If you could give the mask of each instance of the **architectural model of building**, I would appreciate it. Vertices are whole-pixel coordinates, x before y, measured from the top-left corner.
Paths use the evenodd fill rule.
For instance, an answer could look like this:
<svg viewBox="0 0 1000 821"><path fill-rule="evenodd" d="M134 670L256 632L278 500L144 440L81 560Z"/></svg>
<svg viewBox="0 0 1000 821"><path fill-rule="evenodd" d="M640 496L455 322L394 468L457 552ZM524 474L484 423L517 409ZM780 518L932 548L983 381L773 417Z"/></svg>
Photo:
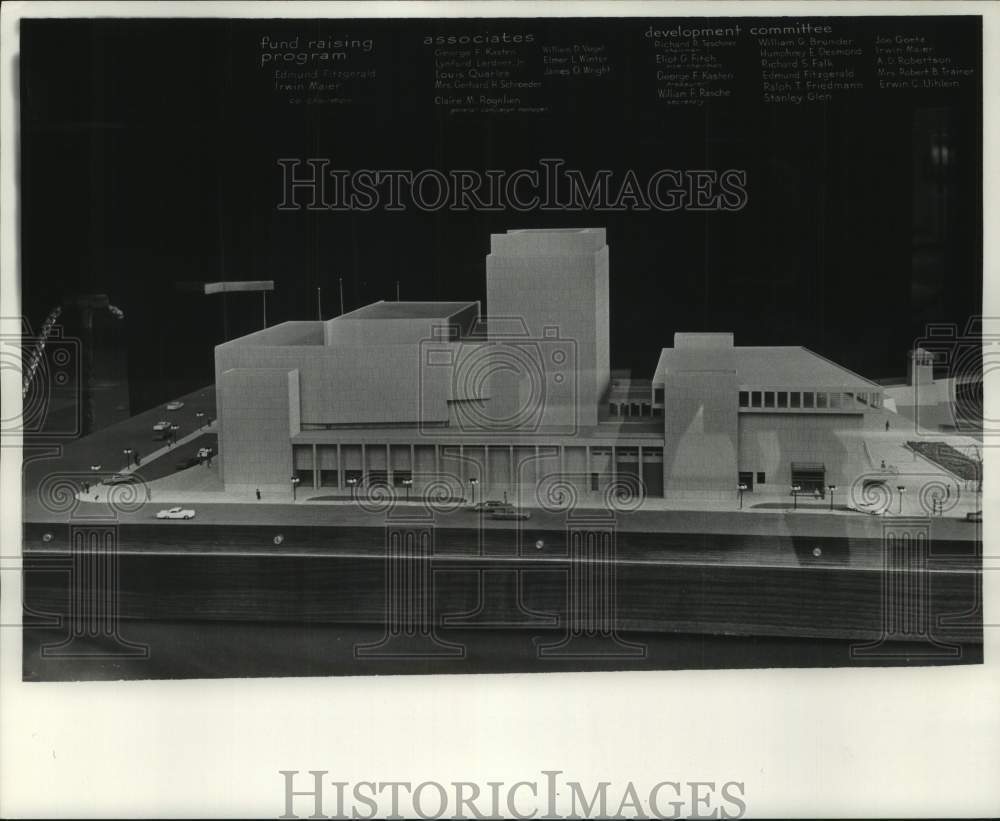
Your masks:
<svg viewBox="0 0 1000 821"><path fill-rule="evenodd" d="M571 483L579 494L598 494L623 476L638 483L646 496L718 500L734 498L740 485L748 492L824 492L830 483L845 486L870 467L863 432L871 414L884 413L880 386L802 347L736 347L732 333L675 333L672 347L663 349L651 379L616 379L611 373L609 331L609 252L603 228L565 230L518 230L492 236L486 263L488 319L477 302L378 302L327 321L289 321L217 346L215 362L222 476L228 492L290 495L295 477L300 489L346 495L371 485L388 485L418 496L433 492L480 498L525 498L547 480Z"/></svg>

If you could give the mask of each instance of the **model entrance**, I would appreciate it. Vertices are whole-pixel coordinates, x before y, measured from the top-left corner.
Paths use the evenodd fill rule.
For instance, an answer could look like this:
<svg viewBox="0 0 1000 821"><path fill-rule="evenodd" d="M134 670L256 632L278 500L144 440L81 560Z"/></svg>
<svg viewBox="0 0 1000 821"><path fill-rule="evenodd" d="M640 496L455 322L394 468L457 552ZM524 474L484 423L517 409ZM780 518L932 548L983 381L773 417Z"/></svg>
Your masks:
<svg viewBox="0 0 1000 821"><path fill-rule="evenodd" d="M793 463L791 465L791 483L793 487L800 487L799 493L814 493L818 492L820 496L825 496L825 465L817 463Z"/></svg>

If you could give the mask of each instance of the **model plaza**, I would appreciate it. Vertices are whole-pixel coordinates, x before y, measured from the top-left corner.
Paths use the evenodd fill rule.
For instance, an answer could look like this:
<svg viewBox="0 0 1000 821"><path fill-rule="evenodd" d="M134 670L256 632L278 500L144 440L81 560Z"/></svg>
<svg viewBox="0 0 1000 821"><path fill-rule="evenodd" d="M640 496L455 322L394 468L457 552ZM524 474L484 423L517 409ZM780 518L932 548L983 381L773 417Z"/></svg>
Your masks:
<svg viewBox="0 0 1000 821"><path fill-rule="evenodd" d="M882 393L878 385L802 347L737 347L731 333L676 333L649 379L615 378L610 367L609 314L609 250L603 228L560 230L519 230L493 235L486 262L488 318L476 302L377 302L330 320L286 322L217 346L215 361L222 480L228 493L289 497L297 485L299 498L347 496L377 486L394 488L398 497L435 495L478 500L511 498L525 504L560 485L570 485L579 499L596 498L624 484L649 497L726 501L745 491L757 494L824 493L829 484L845 487L872 467L863 432L881 423Z"/></svg>

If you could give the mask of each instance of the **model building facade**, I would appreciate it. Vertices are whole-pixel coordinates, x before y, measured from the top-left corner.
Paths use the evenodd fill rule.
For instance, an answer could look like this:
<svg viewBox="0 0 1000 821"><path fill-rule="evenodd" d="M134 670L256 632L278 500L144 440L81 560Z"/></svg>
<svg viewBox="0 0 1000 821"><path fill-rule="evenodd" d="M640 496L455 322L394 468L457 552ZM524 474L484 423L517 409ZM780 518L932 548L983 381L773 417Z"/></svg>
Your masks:
<svg viewBox="0 0 1000 821"><path fill-rule="evenodd" d="M378 302L330 320L286 322L217 346L215 362L222 477L229 492L290 496L294 476L300 490L345 495L373 485L387 485L410 493L524 499L549 484L570 484L578 494L602 494L613 482L632 481L648 496L718 499L734 498L740 484L749 491L788 494L791 486L822 492L828 483L846 485L872 465L863 434L883 405L880 386L802 347L740 347L729 333L675 333L650 379L614 378L610 366L609 313L609 250L603 228L562 230L521 230L493 235L486 263L488 317L477 302Z"/></svg>

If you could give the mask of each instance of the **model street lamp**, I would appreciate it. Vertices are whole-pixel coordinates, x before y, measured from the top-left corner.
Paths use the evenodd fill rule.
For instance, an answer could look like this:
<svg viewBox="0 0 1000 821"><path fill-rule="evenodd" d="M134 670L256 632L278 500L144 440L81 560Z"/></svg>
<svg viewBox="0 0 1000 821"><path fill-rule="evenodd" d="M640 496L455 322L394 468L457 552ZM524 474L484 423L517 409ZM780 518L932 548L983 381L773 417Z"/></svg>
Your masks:
<svg viewBox="0 0 1000 821"><path fill-rule="evenodd" d="M743 494L749 487L745 484L738 484L739 498L739 508L742 509L743 507Z"/></svg>
<svg viewBox="0 0 1000 821"><path fill-rule="evenodd" d="M291 485L292 486L293 502L296 500L296 489L298 485L301 481L300 477L296 476L292 476L290 479Z"/></svg>
<svg viewBox="0 0 1000 821"><path fill-rule="evenodd" d="M830 494L830 510L833 511L834 505L834 494L837 488L837 486L833 484L828 485L828 490Z"/></svg>
<svg viewBox="0 0 1000 821"><path fill-rule="evenodd" d="M793 504L793 509L797 510L797 497L798 493L802 491L801 485L796 484L792 486Z"/></svg>
<svg viewBox="0 0 1000 821"><path fill-rule="evenodd" d="M412 479L407 478L402 480L402 484L406 489L406 500L409 501L410 497L410 490L413 483Z"/></svg>
<svg viewBox="0 0 1000 821"><path fill-rule="evenodd" d="M897 486L897 490L899 495L899 513L902 514L903 497L905 490L905 486Z"/></svg>
<svg viewBox="0 0 1000 821"><path fill-rule="evenodd" d="M346 484L350 487L351 491L352 499L355 495L356 487L358 483L358 479L356 477L346 478Z"/></svg>
<svg viewBox="0 0 1000 821"><path fill-rule="evenodd" d="M204 427L204 422L205 412L196 412L195 416L198 421L199 428Z"/></svg>
<svg viewBox="0 0 1000 821"><path fill-rule="evenodd" d="M126 464L126 469L132 467L132 461L131 456L132 458L133 448L125 448L123 451L127 461Z"/></svg>
<svg viewBox="0 0 1000 821"><path fill-rule="evenodd" d="M479 482L478 478L474 477L469 479L470 484L472 488L472 503L474 507L476 503L476 488Z"/></svg>

